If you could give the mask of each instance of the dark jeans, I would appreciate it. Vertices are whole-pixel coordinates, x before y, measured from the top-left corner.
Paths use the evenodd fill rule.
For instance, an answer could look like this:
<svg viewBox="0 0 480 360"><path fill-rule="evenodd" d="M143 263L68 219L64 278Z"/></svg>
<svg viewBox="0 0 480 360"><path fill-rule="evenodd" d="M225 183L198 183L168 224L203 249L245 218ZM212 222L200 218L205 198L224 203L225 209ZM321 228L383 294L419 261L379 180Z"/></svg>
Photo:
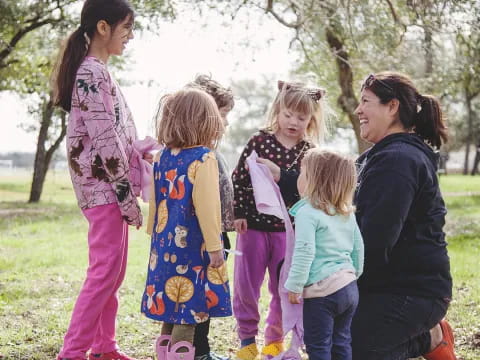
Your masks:
<svg viewBox="0 0 480 360"><path fill-rule="evenodd" d="M204 355L210 352L211 350L210 348L208 336L210 328L210 318L206 322L200 323L196 325L193 346L194 344L195 350L195 356L199 356ZM222 232L222 235L225 249L230 249L231 247L230 241L226 232ZM228 253L225 253L227 258L228 258Z"/></svg>
<svg viewBox="0 0 480 360"><path fill-rule="evenodd" d="M359 305L352 323L352 338L353 360L403 360L417 357L429 351L431 339L429 330L435 326L445 315L449 304L442 299L413 296L388 294L369 294L361 292Z"/></svg>
<svg viewBox="0 0 480 360"><path fill-rule="evenodd" d="M311 298L305 299L303 309L304 337L307 352L310 360L351 360L352 356L350 327L352 319L358 304L359 298L356 280L343 288L332 294L325 297Z"/></svg>
<svg viewBox="0 0 480 360"><path fill-rule="evenodd" d="M208 353L211 351L208 337L210 326L210 318L206 322L200 323L196 325L195 331L194 340L193 344L195 348L195 356L200 356Z"/></svg>

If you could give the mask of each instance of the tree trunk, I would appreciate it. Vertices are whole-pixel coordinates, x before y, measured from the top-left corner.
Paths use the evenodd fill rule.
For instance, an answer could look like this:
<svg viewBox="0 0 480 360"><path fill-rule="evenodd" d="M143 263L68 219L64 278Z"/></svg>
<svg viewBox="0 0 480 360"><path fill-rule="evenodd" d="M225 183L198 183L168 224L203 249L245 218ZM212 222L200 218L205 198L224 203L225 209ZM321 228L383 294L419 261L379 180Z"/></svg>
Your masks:
<svg viewBox="0 0 480 360"><path fill-rule="evenodd" d="M477 144L476 153L473 166L471 171L471 175L476 175L478 172L478 170L480 162L480 140Z"/></svg>
<svg viewBox="0 0 480 360"><path fill-rule="evenodd" d="M433 79L433 40L432 31L426 24L423 29L424 29L424 47L425 55L424 53L425 63L425 78L430 80L427 83L427 87L426 89L429 94L433 91L432 77Z"/></svg>
<svg viewBox="0 0 480 360"><path fill-rule="evenodd" d="M61 113L61 131L54 143L46 150L46 144L48 137L49 129L52 123L52 119L54 112L54 107L51 95L43 106L42 116L38 138L37 147L34 164L34 169L29 201L29 203L35 203L39 201L41 196L46 175L53 155L60 145L66 134L66 117L65 113Z"/></svg>
<svg viewBox="0 0 480 360"><path fill-rule="evenodd" d="M473 116L474 116L471 103L471 98L470 96L467 88L465 88L465 92L466 104L468 112L468 124L466 141L465 146L466 144L465 156L463 174L467 175L469 171L469 157L471 140L473 129Z"/></svg>
<svg viewBox="0 0 480 360"><path fill-rule="evenodd" d="M336 62L338 70L338 79L341 90L341 94L337 100L339 105L347 115L352 125L357 140L358 150L360 154L362 153L371 146L371 144L363 140L360 135L360 124L358 118L354 113L354 111L358 105L358 101L353 90L353 74L352 69L349 63L349 56L344 46L342 39L338 36L339 26L338 24L330 24L326 29L326 35L327 41L332 51L336 56Z"/></svg>

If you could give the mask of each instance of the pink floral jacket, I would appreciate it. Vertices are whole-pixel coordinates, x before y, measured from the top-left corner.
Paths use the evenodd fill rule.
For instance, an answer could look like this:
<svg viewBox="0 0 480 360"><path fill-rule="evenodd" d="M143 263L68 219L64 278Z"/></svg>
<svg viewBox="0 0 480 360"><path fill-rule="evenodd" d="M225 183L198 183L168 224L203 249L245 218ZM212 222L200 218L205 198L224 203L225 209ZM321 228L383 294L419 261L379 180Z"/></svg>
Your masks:
<svg viewBox="0 0 480 360"><path fill-rule="evenodd" d="M140 190L140 171L138 161L135 161L133 145L138 136L132 116L118 85L112 78L105 65L95 57L87 56L78 69L72 96L72 102L67 131L67 151L72 182L80 208L84 209L111 203L118 203L122 216L128 224L138 226L142 224L142 217L139 205L136 197Z"/></svg>

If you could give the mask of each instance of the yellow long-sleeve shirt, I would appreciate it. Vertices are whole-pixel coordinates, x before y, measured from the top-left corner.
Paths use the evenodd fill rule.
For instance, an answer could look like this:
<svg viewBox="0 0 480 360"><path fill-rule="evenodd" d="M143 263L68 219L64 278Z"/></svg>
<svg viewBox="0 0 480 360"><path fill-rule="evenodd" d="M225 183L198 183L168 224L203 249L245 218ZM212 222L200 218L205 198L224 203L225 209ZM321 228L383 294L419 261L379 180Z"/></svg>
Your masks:
<svg viewBox="0 0 480 360"><path fill-rule="evenodd" d="M219 173L217 160L213 152L209 152L206 160L199 165L196 172L192 195L192 200L206 246L207 252L214 252L222 249L222 244L220 239L221 229L221 211L219 187ZM147 234L152 235L156 209L155 189L153 185L149 203L149 212L147 226ZM155 156L154 161L158 161L160 157L161 153L159 153Z"/></svg>

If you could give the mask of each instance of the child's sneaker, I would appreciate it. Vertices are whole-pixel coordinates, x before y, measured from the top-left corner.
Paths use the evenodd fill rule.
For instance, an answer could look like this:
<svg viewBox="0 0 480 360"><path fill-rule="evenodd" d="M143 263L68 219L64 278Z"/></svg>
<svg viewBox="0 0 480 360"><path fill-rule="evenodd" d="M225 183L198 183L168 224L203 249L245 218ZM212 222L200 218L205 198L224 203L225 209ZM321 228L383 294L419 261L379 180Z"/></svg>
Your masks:
<svg viewBox="0 0 480 360"><path fill-rule="evenodd" d="M256 343L252 343L241 348L236 352L236 358L239 360L255 360L258 354L258 349L256 345Z"/></svg>
<svg viewBox="0 0 480 360"><path fill-rule="evenodd" d="M212 360L228 360L231 358L228 356L223 356L218 354L214 352L210 352L209 354Z"/></svg>
<svg viewBox="0 0 480 360"><path fill-rule="evenodd" d="M89 360L137 360L134 358L130 357L123 353L117 350L114 350L114 351L107 353L96 354L90 353L88 359Z"/></svg>
<svg viewBox="0 0 480 360"><path fill-rule="evenodd" d="M264 346L262 349L262 355L274 357L278 355L284 351L284 347L283 342L279 341L281 342L273 342L269 344Z"/></svg>
<svg viewBox="0 0 480 360"><path fill-rule="evenodd" d="M213 352L210 352L203 355L195 356L194 360L229 360L230 358L226 356L222 356L217 354Z"/></svg>

